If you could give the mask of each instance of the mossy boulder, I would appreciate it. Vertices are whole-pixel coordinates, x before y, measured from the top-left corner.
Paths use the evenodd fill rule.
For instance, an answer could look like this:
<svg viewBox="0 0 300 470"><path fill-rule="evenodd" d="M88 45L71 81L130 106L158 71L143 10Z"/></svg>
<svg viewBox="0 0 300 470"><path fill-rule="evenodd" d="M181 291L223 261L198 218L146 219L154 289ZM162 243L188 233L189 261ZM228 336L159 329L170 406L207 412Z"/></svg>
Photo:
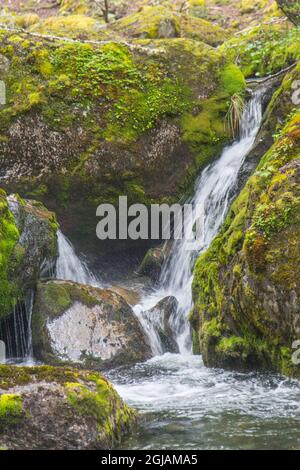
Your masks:
<svg viewBox="0 0 300 470"><path fill-rule="evenodd" d="M278 5L291 21L296 25L300 25L300 1L298 0L277 0Z"/></svg>
<svg viewBox="0 0 300 470"><path fill-rule="evenodd" d="M44 362L52 364L58 364L62 362L78 363L86 367L101 368L132 364L149 359L151 355L151 350L140 323L127 303L118 293L108 290L103 290L69 282L57 281L50 281L38 285L32 319L33 348L35 356Z"/></svg>
<svg viewBox="0 0 300 470"><path fill-rule="evenodd" d="M179 17L173 12L163 6L146 6L139 12L125 17L113 23L111 27L117 32L122 33L127 37L139 38L158 39L179 37L180 33Z"/></svg>
<svg viewBox="0 0 300 470"><path fill-rule="evenodd" d="M154 282L158 282L161 274L163 264L166 258L166 253L164 247L155 247L148 250L138 270L139 274L147 276Z"/></svg>
<svg viewBox="0 0 300 470"><path fill-rule="evenodd" d="M188 15L193 16L211 21L225 28L231 32L248 28L250 25L255 26L278 18L282 16L282 14L275 1L269 0L237 0L233 1L227 0L188 0L187 3L189 4Z"/></svg>
<svg viewBox="0 0 300 470"><path fill-rule="evenodd" d="M215 46L223 43L228 36L226 32L221 27L203 19L192 17L171 9L166 6L160 5L158 6L148 6L136 13L124 17L108 26L108 30L112 30L122 35L127 38L152 39L169 39L179 37L184 37L197 40Z"/></svg>
<svg viewBox="0 0 300 470"><path fill-rule="evenodd" d="M300 112L294 110L287 123L277 136L274 144L262 159L256 171L232 206L223 228L207 252L200 257L196 265L193 292L195 305L191 319L194 330L194 350L202 353L206 364L215 367L225 367L243 369L249 368L274 370L290 375L300 377L299 367L292 363L293 344L299 337L300 289L299 291L300 235Z"/></svg>
<svg viewBox="0 0 300 470"><path fill-rule="evenodd" d="M5 365L0 366L0 447L10 450L88 450L110 449L120 442L121 438L132 429L136 421L136 415L134 411L125 405L112 386L103 376L98 373L73 369L46 367L17 367Z"/></svg>
<svg viewBox="0 0 300 470"><path fill-rule="evenodd" d="M33 289L44 270L54 265L57 257L57 241L56 237L57 225L54 214L48 211L42 204L35 201L24 200L14 194L8 197L4 191L0 190L0 231L1 235L0 246L0 321L12 313L15 305L24 299L29 289Z"/></svg>
<svg viewBox="0 0 300 470"><path fill-rule="evenodd" d="M85 15L70 15L68 16L59 16L49 17L34 23L28 27L27 26L28 31L48 35L52 35L84 40L104 40L111 37L111 33L104 28L105 23Z"/></svg>
<svg viewBox="0 0 300 470"><path fill-rule="evenodd" d="M3 77L7 87L7 104L0 109L0 163L7 189L37 198L58 215L77 240L84 240L91 247L97 245L95 230L95 210L101 202L117 204L119 195L127 195L130 202L164 202L175 200L185 192L201 168L218 155L224 145L231 137L224 125L232 94L243 91L245 84L244 78L237 67L229 62L222 53L205 44L181 38L170 40L144 40L134 45L111 43L97 45L75 42L41 39L25 34L0 32L0 53L5 59L6 71ZM234 80L230 87L230 75Z"/></svg>

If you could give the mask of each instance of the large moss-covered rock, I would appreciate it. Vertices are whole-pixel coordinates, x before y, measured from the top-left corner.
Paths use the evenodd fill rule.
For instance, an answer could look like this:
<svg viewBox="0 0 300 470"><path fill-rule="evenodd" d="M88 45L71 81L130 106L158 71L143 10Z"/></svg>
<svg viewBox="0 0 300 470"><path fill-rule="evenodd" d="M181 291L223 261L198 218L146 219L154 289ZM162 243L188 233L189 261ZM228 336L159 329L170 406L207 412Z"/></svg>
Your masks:
<svg viewBox="0 0 300 470"><path fill-rule="evenodd" d="M162 269L166 256L166 251L164 247L155 247L148 250L138 270L139 274L147 276L154 282L158 282L161 274Z"/></svg>
<svg viewBox="0 0 300 470"><path fill-rule="evenodd" d="M96 40L98 41L107 39L117 39L116 35L112 38L110 31L104 28L104 23L85 15L71 15L67 16L58 16L48 17L42 20L36 21L31 25L27 27L28 31L47 35L51 35L74 38L84 40ZM22 17L16 20L17 25L22 23ZM26 21L26 16L23 20Z"/></svg>
<svg viewBox="0 0 300 470"><path fill-rule="evenodd" d="M98 368L132 364L151 358L151 350L141 326L131 308L118 293L108 290L104 290L62 281L50 281L38 285L32 318L33 346L35 356L46 363L55 364L62 362L80 363L86 367Z"/></svg>
<svg viewBox="0 0 300 470"><path fill-rule="evenodd" d="M287 16L294 24L299 25L300 23L300 1L298 0L277 0L278 5Z"/></svg>
<svg viewBox="0 0 300 470"><path fill-rule="evenodd" d="M50 268L55 263L57 255L57 240L56 236L57 226L54 214L48 211L42 204L35 201L23 200L17 196L7 196L5 192L0 191L0 231L1 235L0 242L0 320L12 313L13 309L17 302L24 299L28 290L33 288L45 269Z"/></svg>
<svg viewBox="0 0 300 470"><path fill-rule="evenodd" d="M41 367L17 367L0 365L0 445L2 449L15 450L84 450L109 449L118 443L121 439L135 424L136 416L133 410L126 406L108 381L102 375L92 372L65 368Z"/></svg>
<svg viewBox="0 0 300 470"><path fill-rule="evenodd" d="M158 6L149 6L136 13L127 16L109 25L108 29L112 30L129 38L146 38L153 39L174 38L179 36L194 39L215 46L221 44L227 37L226 33L222 28L203 19L191 17L162 5Z"/></svg>
<svg viewBox="0 0 300 470"><path fill-rule="evenodd" d="M1 136L0 141L0 163L7 187L25 194L33 194L63 218L65 224L75 237L86 240L89 235L90 247L95 241L95 210L100 202L117 202L119 194L126 194L131 202L146 202L172 200L182 194L200 169L216 156L230 136L224 125L231 98L234 93L243 93L245 86L244 78L238 68L219 52L204 44L180 38L171 40L157 41L144 40L138 45L127 46L115 43L96 45L74 42L48 41L27 35L2 32L0 36L0 53L6 64L4 78L7 89L7 104L0 109Z"/></svg>
<svg viewBox="0 0 300 470"><path fill-rule="evenodd" d="M262 159L257 169L233 205L219 236L215 239L208 251L200 257L196 265L193 289L195 305L191 319L195 331L194 340L195 351L201 352L207 365L215 367L252 368L261 368L272 369L291 375L300 376L299 368L292 363L292 343L299 338L300 287L299 280L300 254L300 178L300 112L295 111L277 137L275 143Z"/></svg>

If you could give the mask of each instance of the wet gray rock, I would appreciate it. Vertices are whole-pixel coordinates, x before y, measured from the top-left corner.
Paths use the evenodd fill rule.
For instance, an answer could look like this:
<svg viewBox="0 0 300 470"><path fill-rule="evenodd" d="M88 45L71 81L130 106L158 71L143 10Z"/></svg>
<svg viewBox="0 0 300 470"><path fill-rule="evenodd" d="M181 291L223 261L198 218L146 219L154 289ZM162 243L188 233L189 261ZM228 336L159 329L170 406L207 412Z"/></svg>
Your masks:
<svg viewBox="0 0 300 470"><path fill-rule="evenodd" d="M56 220L55 215L47 210L42 204L36 201L24 200L15 195L11 195L7 197L10 210L13 213L16 225L20 233L20 238L14 249L13 256L15 259L13 277L15 278L25 286L29 288L34 287L38 279L49 271L54 267L58 255L57 238L57 230L58 226Z"/></svg>
<svg viewBox="0 0 300 470"><path fill-rule="evenodd" d="M176 314L178 307L178 300L174 297L170 296L163 299L153 308L147 312L147 316L148 320L152 322L159 337L162 345L163 353L172 353L176 354L179 353L179 348L175 338L174 332L172 326L172 316Z"/></svg>
<svg viewBox="0 0 300 470"><path fill-rule="evenodd" d="M138 270L138 274L148 276L153 282L157 282L159 280L165 258L165 253L163 247L156 247L150 249L146 254Z"/></svg>
<svg viewBox="0 0 300 470"><path fill-rule="evenodd" d="M70 282L58 281L49 281L38 285L33 313L33 344L34 352L37 358L49 364L58 364L62 362L80 364L85 367L97 369L132 364L149 359L151 355L151 349L141 326L132 309L120 295L110 290L104 290Z"/></svg>

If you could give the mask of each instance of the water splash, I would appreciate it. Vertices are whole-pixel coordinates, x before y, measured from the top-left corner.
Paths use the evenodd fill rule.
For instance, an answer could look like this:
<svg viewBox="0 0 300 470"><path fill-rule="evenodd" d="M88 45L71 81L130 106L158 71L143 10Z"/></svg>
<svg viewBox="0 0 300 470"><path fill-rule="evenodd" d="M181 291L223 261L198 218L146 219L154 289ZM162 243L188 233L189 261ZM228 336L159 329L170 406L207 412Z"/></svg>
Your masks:
<svg viewBox="0 0 300 470"><path fill-rule="evenodd" d="M63 234L59 229L57 235L58 241L58 247L59 255L56 266L56 278L62 280L66 280L76 282L82 284L89 285L95 287L102 287L99 281L88 268L85 262L80 259L76 254L74 249L71 243Z"/></svg>

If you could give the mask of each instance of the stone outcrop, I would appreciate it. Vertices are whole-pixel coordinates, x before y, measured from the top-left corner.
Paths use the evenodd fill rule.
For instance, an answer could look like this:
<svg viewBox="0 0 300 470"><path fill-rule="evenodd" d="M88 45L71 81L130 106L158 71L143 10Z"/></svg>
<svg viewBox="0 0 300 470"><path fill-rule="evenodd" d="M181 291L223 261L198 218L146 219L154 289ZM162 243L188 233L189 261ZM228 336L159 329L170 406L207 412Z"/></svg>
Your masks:
<svg viewBox="0 0 300 470"><path fill-rule="evenodd" d="M133 410L126 406L113 388L103 376L98 373L66 368L55 368L47 366L26 368L0 365L0 443L1 449L14 450L89 450L110 449L120 441L122 437L132 429L136 421L136 415Z"/></svg>
<svg viewBox="0 0 300 470"><path fill-rule="evenodd" d="M223 123L233 94L244 92L245 82L242 73L223 54L206 44L183 38L144 40L138 44L120 42L92 43L49 40L32 36L24 32L16 34L0 30L0 55L6 63L2 77L10 91L10 99L0 109L1 136L0 149L1 185L9 192L19 192L24 198L32 194L57 214L58 220L62 220L64 233L93 248L98 245L95 233L95 210L101 202L117 204L119 195L126 194L130 202L144 203L174 201L185 192L201 168L218 155L224 144L232 138Z"/></svg>
<svg viewBox="0 0 300 470"><path fill-rule="evenodd" d="M33 312L33 346L35 356L44 362L52 364L58 364L62 362L80 364L85 367L102 368L132 364L151 358L151 350L141 326L127 302L118 293L108 290L103 290L69 282L57 281L50 281L38 285Z"/></svg>
<svg viewBox="0 0 300 470"><path fill-rule="evenodd" d="M262 159L257 169L232 206L223 228L206 253L200 257L196 265L193 292L195 305L192 317L192 323L195 333L194 350L203 353L204 362L209 366L245 369L249 368L275 370L291 375L299 376L299 368L292 363L293 343L299 339L299 316L300 312L299 269L300 258L299 243L300 230L299 212L300 196L299 192L300 164L300 113L294 110L286 125L277 135L273 145Z"/></svg>
<svg viewBox="0 0 300 470"><path fill-rule="evenodd" d="M39 278L55 263L57 256L57 224L54 214L50 212L39 202L22 199L14 195L8 196L0 189L0 229L1 233L0 250L1 265L0 270L0 320L11 314L16 303L24 299L28 290L34 288Z"/></svg>

